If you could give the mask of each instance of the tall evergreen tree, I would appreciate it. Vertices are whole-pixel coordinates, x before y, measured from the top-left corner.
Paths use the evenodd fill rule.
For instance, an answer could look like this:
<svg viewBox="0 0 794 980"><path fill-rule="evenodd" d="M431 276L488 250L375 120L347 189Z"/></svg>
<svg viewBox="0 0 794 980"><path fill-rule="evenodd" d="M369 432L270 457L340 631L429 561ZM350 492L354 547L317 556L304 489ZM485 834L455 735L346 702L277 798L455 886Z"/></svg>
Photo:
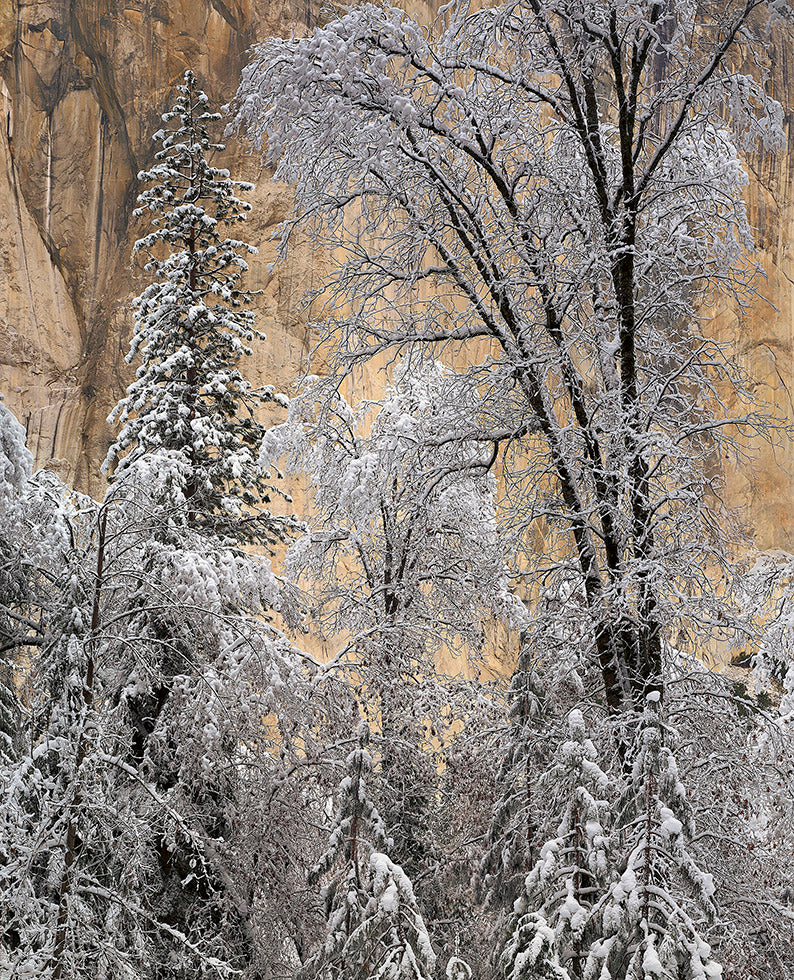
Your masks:
<svg viewBox="0 0 794 980"><path fill-rule="evenodd" d="M714 980L722 976L722 966L714 960L702 930L716 920L713 878L699 868L688 845L694 833L692 815L669 742L671 734L664 726L656 692L650 692L645 710L638 722L632 754L635 759L618 821L624 857L621 877L613 883L601 905L602 933L592 944L584 971L585 980Z"/></svg>
<svg viewBox="0 0 794 980"><path fill-rule="evenodd" d="M173 108L164 114L155 166L138 176L150 185L139 197L138 215L151 214L153 229L136 243L134 251L146 253L153 281L135 301L135 330L129 358L141 357L137 377L110 417L122 426L105 464L113 470L105 505L112 515L116 587L104 598L115 626L106 679L109 702L128 735L121 760L134 779L143 779L167 806L154 821L148 856L154 871L148 899L158 918L186 937L209 937L220 961L257 972L262 945L255 925L257 884L232 875L243 853L264 862L266 847L252 823L240 830L251 781L244 779L237 754L243 742L250 753L261 740L244 732L267 714L281 715L283 701L268 700L272 678L294 668L289 653L281 658L263 616L277 601L279 587L266 557L249 554L241 545L269 548L287 535L293 518L274 516L267 508L273 489L256 456L266 430L255 414L265 401L283 401L268 388L255 391L237 368L257 333L249 305L252 295L240 285L250 247L224 230L243 221L251 207L236 195L253 185L231 180L228 171L211 166L208 156L224 147L210 139L210 127L220 119L188 70ZM172 977L193 969L186 958L160 963L153 976ZM172 812L181 820L175 833Z"/></svg>
<svg viewBox="0 0 794 980"><path fill-rule="evenodd" d="M567 736L559 747L552 764L538 781L537 791L549 813L562 816L541 848L537 861L525 881L524 893L516 904L517 914L502 960L505 975L511 979L547 976L549 965L541 956L529 967L528 951L546 949L554 965L562 965L572 978L581 977L589 945L598 935L598 921L593 910L607 889L610 860L607 824L609 809L608 796L609 778L599 766L595 747L587 734L582 713L575 709L569 713Z"/></svg>
<svg viewBox="0 0 794 980"><path fill-rule="evenodd" d="M323 883L327 922L324 942L302 970L304 980L366 980L377 977L386 980L430 980L435 964L435 957L408 875L384 853L392 846L382 819L370 797L366 782L374 766L368 750L369 732L367 723L362 721L357 738L357 746L346 759L346 773L339 786L337 808L328 848L310 874L310 881Z"/></svg>
<svg viewBox="0 0 794 980"><path fill-rule="evenodd" d="M543 749L544 739L538 736L546 726L544 718L544 692L528 644L524 643L519 654L519 659L508 691L509 721L498 778L501 793L495 804L487 838L487 848L479 869L478 891L488 907L502 914L511 910L522 889L524 879L537 858L536 825L538 805L535 783L538 775L544 768Z"/></svg>
<svg viewBox="0 0 794 980"><path fill-rule="evenodd" d="M253 312L246 308L253 295L239 283L248 266L243 255L256 253L254 246L225 235L225 229L244 221L251 207L236 194L253 189L251 184L230 179L228 171L212 166L207 157L225 146L210 139L209 127L222 117L212 110L192 71L187 70L174 107L162 116L165 125L153 137L161 144L154 167L139 174L139 179L152 185L138 197L137 217L151 213L153 229L135 244L134 253L146 253L153 281L135 301L135 329L128 360L141 359L136 378L109 418L123 425L105 461L117 480L143 453L167 453L173 464L172 484L193 526L237 541L271 545L284 537L290 519L275 517L266 507L274 490L267 473L257 465L257 453L266 429L256 417L256 410L265 402L287 403L269 387L256 390L244 379L237 364L250 353L249 341L264 336L255 329Z"/></svg>

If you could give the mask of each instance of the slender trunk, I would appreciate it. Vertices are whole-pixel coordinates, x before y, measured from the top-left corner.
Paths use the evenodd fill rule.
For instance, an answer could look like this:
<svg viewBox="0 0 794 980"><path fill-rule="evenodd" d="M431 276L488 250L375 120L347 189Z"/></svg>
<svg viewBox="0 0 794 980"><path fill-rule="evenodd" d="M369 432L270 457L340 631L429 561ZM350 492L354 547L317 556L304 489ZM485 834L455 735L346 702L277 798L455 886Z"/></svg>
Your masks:
<svg viewBox="0 0 794 980"><path fill-rule="evenodd" d="M78 786L75 790L67 826L64 856L64 869L59 890L54 944L51 961L53 965L52 980L62 980L64 968L64 958L68 933L69 905L73 883L73 872L77 854L77 821L82 802ZM83 684L84 718L94 707L95 643L100 624L101 596L103 585L107 510L104 505L100 513L98 529L97 563L92 603L91 630L85 646L87 657L85 676ZM87 754L84 724L78 740L75 770L76 778Z"/></svg>

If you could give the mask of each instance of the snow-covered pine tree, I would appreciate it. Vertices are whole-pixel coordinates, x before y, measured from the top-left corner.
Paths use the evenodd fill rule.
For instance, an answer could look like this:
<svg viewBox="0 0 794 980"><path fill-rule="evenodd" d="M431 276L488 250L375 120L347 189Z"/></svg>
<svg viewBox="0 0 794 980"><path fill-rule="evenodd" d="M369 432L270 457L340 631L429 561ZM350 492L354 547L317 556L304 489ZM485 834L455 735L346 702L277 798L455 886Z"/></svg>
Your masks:
<svg viewBox="0 0 794 980"><path fill-rule="evenodd" d="M435 964L435 956L408 877L387 855L392 842L366 786L374 765L368 749L369 727L363 721L358 730L356 747L347 758L345 775L339 785L336 813L327 849L308 877L311 883L322 882L326 908L326 932L322 945L304 965L300 975L306 980L367 980L378 977L387 980L430 980Z"/></svg>
<svg viewBox="0 0 794 980"><path fill-rule="evenodd" d="M722 967L712 958L710 945L700 933L716 919L713 877L700 869L689 850L687 838L694 836L692 816L673 754L667 742L672 735L662 721L658 692L649 692L644 713L639 717L632 754L634 760L618 819L619 843L625 857L619 866L624 869L601 903L601 936L592 943L584 970L584 980L714 980L722 976Z"/></svg>
<svg viewBox="0 0 794 980"><path fill-rule="evenodd" d="M479 870L477 885L480 898L501 917L510 912L522 889L524 880L537 858L536 824L538 813L538 803L535 782L546 765L543 753L546 742L543 717L545 693L528 644L523 642L507 695L509 719L497 781L501 791L495 804L487 838L487 848Z"/></svg>
<svg viewBox="0 0 794 980"><path fill-rule="evenodd" d="M185 937L158 920L146 903L152 881L144 854L149 840L149 794L141 793L137 801L118 781L112 760L125 736L115 725L100 688L99 598L103 587L103 510L92 500L70 492L52 474L40 473L18 488L16 535L24 552L25 614L17 623L25 628L14 640L26 649L15 678L25 686L18 752L0 762L0 975L61 980L74 978L154 976L151 951L164 934L178 945Z"/></svg>
<svg viewBox="0 0 794 980"><path fill-rule="evenodd" d="M361 924L351 938L349 946L366 954L359 975L364 980L431 980L436 960L428 932L416 902L411 882L400 866L396 864L385 853L375 852L370 856L369 867L370 881L369 896Z"/></svg>
<svg viewBox="0 0 794 980"><path fill-rule="evenodd" d="M226 228L244 221L251 206L236 194L253 189L251 184L230 179L228 171L211 165L208 156L224 146L211 140L208 129L222 117L212 110L192 71L187 70L174 107L162 116L165 126L154 135L161 148L155 155L157 164L137 177L151 186L139 195L136 216L151 214L153 230L137 241L133 252L148 254L146 269L155 279L135 301L135 329L128 360L142 359L136 377L108 420L123 424L104 464L118 481L141 454L157 452L173 460L172 479L191 525L232 540L270 546L286 536L291 520L273 515L266 507L275 491L267 472L258 467L257 455L265 430L255 413L264 402L287 403L269 387L254 390L237 366L251 351L247 343L263 336L255 329L253 312L246 308L253 295L239 283L248 266L243 255L256 253L252 245L224 235Z"/></svg>
<svg viewBox="0 0 794 980"><path fill-rule="evenodd" d="M294 959L287 922L301 903L293 894L300 873L298 852L305 848L309 815L285 769L296 766L295 737L304 753L318 724L305 687L304 660L265 616L279 602L280 588L267 557L250 553L204 527L195 527L164 504L171 486L172 460L164 450L142 453L112 484L106 497L109 547L103 591L103 686L108 709L121 729L116 767L120 791L139 797L144 786L156 804L150 810L145 859L151 873L146 883L148 908L189 942L178 949L166 933L156 945L163 965L155 980L193 975L195 948L211 945L220 967L256 978L268 964Z"/></svg>
<svg viewBox="0 0 794 980"><path fill-rule="evenodd" d="M367 783L373 768L373 761L368 749L370 731L365 721L358 728L356 746L346 759L345 774L338 787L335 814L327 848L308 876L310 885L321 883L327 924L323 945L305 965L302 972L305 978L333 978L352 975L344 972L349 968L347 942L361 923L366 902L368 860L372 853L386 851L391 843L381 817L369 794Z"/></svg>
<svg viewBox="0 0 794 980"><path fill-rule="evenodd" d="M524 980L549 976L549 964L563 967L572 979L581 977L589 945L600 934L593 910L607 889L610 861L607 825L609 816L609 778L599 766L595 747L588 736L581 711L575 709L569 713L567 736L557 750L554 761L537 782L536 791L548 813L563 817L541 848L539 858L526 878L523 895L516 904L517 910L512 933L501 958L502 969L507 980Z"/></svg>
<svg viewBox="0 0 794 980"><path fill-rule="evenodd" d="M134 251L146 253L153 281L135 301L135 331L128 360L141 357L136 379L109 418L122 424L105 464L113 471L105 505L112 515L116 584L105 600L113 609L110 665L105 676L110 700L128 734L121 757L133 780L142 778L169 807L157 817L151 855L157 878L148 898L160 917L191 937L211 937L220 958L238 969L258 970L262 945L258 876L247 876L245 885L229 869L269 860L267 833L246 798L252 787L239 758L242 745L264 779L279 768L279 752L269 754L273 731L261 719L271 714L280 724L300 683L298 660L264 620L278 599L279 587L267 558L245 551L243 544L269 548L287 536L294 520L272 514L267 507L274 489L256 457L266 429L255 415L265 402L287 403L269 388L254 390L238 369L256 332L249 294L240 284L252 246L227 235L227 229L243 221L251 207L237 195L252 188L209 163L211 154L223 148L208 135L218 119L192 71L186 72L173 108L164 114L155 166L138 176L150 186L140 194L138 215L151 215L153 229L136 243ZM284 758L290 755L284 730L278 734ZM178 813L181 823L176 829L171 814Z"/></svg>

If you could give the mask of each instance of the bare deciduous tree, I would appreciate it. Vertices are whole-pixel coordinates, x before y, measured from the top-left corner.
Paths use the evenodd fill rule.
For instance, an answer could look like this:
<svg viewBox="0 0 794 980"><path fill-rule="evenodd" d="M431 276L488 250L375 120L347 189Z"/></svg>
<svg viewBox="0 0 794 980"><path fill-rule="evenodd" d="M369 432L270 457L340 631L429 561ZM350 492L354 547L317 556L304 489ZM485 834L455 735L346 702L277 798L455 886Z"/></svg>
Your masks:
<svg viewBox="0 0 794 980"><path fill-rule="evenodd" d="M256 49L237 96L237 121L296 191L298 217L285 227L284 248L293 226L309 227L317 245L338 257L325 283L324 335L332 339L342 371L381 354L420 347L464 349L474 365L468 375L485 400L479 437L485 459L496 445L520 497L510 529L525 541L525 565L580 604L581 637L600 665L606 700L613 714L644 709L644 694L663 687L663 644L683 631L703 645L716 627L714 573L724 562L719 510L723 452L739 429L764 427L722 345L707 335L709 315L720 298L744 302L753 288L752 240L742 193L747 180L738 154L740 145L781 146L781 109L764 89L763 31L788 8L756 0L723 2L595 0L513 0L497 5L448 4L429 28L397 9L365 4L303 39L269 40ZM741 50L754 52L747 71L736 68Z"/></svg>

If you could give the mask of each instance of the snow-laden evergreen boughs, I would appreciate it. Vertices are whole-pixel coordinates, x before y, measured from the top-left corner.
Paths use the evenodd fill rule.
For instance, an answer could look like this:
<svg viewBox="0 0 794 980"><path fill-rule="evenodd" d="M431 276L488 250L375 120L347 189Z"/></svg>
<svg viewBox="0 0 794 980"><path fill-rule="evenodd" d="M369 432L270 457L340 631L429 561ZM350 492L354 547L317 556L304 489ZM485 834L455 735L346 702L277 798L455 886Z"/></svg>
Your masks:
<svg viewBox="0 0 794 980"><path fill-rule="evenodd" d="M472 980L473 972L471 966L464 960L455 954L449 958L445 971L446 980Z"/></svg>
<svg viewBox="0 0 794 980"><path fill-rule="evenodd" d="M524 893L516 904L517 920L501 962L507 976L533 976L520 967L527 948L537 944L535 933L540 929L551 928L554 938L543 941L573 977L580 977L590 942L599 936L600 922L594 911L607 888L613 863L610 853L609 824L609 778L598 764L596 750L587 733L582 712L575 710L569 714L567 736L558 749L553 763L538 781L536 790L547 813L562 819L541 847L538 859L525 881Z"/></svg>
<svg viewBox="0 0 794 980"><path fill-rule="evenodd" d="M20 492L32 475L33 459L26 445L25 429L3 402L0 396L0 500L4 501L15 492Z"/></svg>
<svg viewBox="0 0 794 980"><path fill-rule="evenodd" d="M327 847L322 856L309 874L309 882L323 881L327 912L331 912L337 897L340 877L353 873L353 881L360 882L370 854L375 850L387 850L391 843L380 815L369 794L368 785L373 769L373 761L368 749L370 728L362 721L357 732L357 745L345 760L345 775L338 785L335 816Z"/></svg>
<svg viewBox="0 0 794 980"><path fill-rule="evenodd" d="M213 112L192 71L187 70L174 107L162 116L166 126L154 135L161 145L155 166L137 176L151 186L140 194L137 215L150 215L154 229L137 242L133 251L148 255L146 269L155 279L135 301L135 329L128 360L141 359L136 378L109 418L123 425L106 461L117 480L141 454L164 451L173 454L175 492L180 492L191 524L237 540L270 545L283 538L291 522L271 514L265 507L275 491L267 474L257 466L257 454L265 429L255 413L267 401L287 402L269 388L254 390L238 370L239 361L251 353L248 343L257 336L253 312L245 308L252 296L239 282L248 266L243 256L257 250L236 238L224 237L224 229L243 221L251 206L236 195L252 189L252 185L230 179L228 171L211 166L208 156L224 146L211 140L209 130L222 116Z"/></svg>
<svg viewBox="0 0 794 980"><path fill-rule="evenodd" d="M368 785L374 764L367 748L369 737L368 725L363 721L359 728L356 748L348 755L345 765L346 773L338 787L336 811L327 849L310 874L310 882L321 882L325 898L327 924L323 944L301 969L301 976L308 979L337 980L431 980L435 958L424 922L417 906L411 883L404 871L386 855L392 843L387 836L385 826L369 794Z"/></svg>
<svg viewBox="0 0 794 980"><path fill-rule="evenodd" d="M521 918L508 941L503 954L502 963L505 980L571 980L567 971L560 964L555 941L555 933L540 913L529 913Z"/></svg>
<svg viewBox="0 0 794 980"><path fill-rule="evenodd" d="M713 877L699 868L688 847L694 832L692 816L668 740L672 735L660 719L661 707L653 691L637 727L634 761L619 822L621 847L626 856L621 876L611 886L599 910L602 924L601 934L591 946L584 972L585 980L714 980L722 975L722 968L712 957L710 944L703 938L702 931L713 923L717 915Z"/></svg>
<svg viewBox="0 0 794 980"><path fill-rule="evenodd" d="M487 908L509 913L523 888L524 879L537 858L537 821L547 802L536 792L536 780L545 767L545 737L549 730L544 715L545 696L539 671L533 663L530 648L523 644L507 695L509 723L504 736L503 754L497 778L501 792L495 804L487 838L487 849L480 866L478 886Z"/></svg>
<svg viewBox="0 0 794 980"><path fill-rule="evenodd" d="M431 980L436 960L427 930L416 903L411 882L400 866L391 861L385 853L373 852L369 861L370 895L358 933L351 936L351 944L360 945L365 952L361 975L372 980Z"/></svg>
<svg viewBox="0 0 794 980"><path fill-rule="evenodd" d="M345 774L338 787L334 818L326 850L309 873L309 884L321 884L325 905L326 923L325 936L321 946L302 968L302 976L307 980L358 977L357 964L348 945L363 921L368 900L369 860L373 853L387 850L391 842L379 813L369 794L368 785L374 763L368 750L369 727L362 721L357 732L356 746L345 760Z"/></svg>

